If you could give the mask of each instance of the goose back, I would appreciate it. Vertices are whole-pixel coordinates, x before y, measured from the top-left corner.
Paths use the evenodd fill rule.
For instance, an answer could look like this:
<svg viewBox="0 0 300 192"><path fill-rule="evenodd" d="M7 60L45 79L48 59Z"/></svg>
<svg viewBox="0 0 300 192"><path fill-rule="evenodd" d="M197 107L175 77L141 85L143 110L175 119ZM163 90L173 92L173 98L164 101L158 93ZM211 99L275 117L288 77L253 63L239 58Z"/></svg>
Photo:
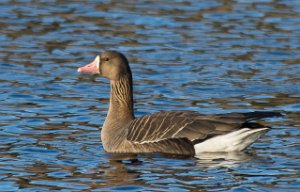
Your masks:
<svg viewBox="0 0 300 192"><path fill-rule="evenodd" d="M150 115L146 115L140 118L135 119L129 124L128 128L127 140L128 140L137 144L141 144L157 142L170 138L186 138L195 144L217 135L222 135L245 127L255 129L265 127L257 123L251 123L250 120L252 120L264 117L275 116L279 114L275 113L263 112L241 113L234 113L214 115L205 115L190 111L162 111Z"/></svg>

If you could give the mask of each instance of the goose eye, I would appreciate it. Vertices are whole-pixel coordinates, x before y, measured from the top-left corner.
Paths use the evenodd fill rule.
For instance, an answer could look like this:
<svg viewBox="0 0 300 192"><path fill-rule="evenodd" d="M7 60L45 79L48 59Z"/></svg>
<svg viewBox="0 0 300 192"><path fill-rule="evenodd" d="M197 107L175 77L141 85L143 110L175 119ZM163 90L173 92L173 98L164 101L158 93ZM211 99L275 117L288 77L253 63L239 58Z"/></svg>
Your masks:
<svg viewBox="0 0 300 192"><path fill-rule="evenodd" d="M109 58L106 57L105 59L104 57L104 61L109 61Z"/></svg>

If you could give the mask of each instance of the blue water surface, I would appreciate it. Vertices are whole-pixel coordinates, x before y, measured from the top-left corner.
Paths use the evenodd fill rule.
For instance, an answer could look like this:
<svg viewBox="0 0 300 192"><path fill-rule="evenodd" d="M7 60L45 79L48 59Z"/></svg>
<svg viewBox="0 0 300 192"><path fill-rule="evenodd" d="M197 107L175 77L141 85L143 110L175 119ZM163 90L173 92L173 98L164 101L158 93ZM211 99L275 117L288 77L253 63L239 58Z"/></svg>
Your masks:
<svg viewBox="0 0 300 192"><path fill-rule="evenodd" d="M1 0L0 8L0 191L166 191L300 191L300 146L299 142L300 124L300 1L294 0L285 1L259 0L251 1L239 0L231 1L223 0L201 1L186 0L166 1L148 1L144 0L130 1L67 1ZM93 75L77 74L77 68L92 61L97 54L106 49L116 50L126 54L131 64L134 81L135 112L138 116L162 110L192 110L207 114L215 113L246 112L258 110L279 111L285 113L285 117L267 119L261 122L274 128L245 152L234 154L207 154L193 158L186 159L156 155L139 155L135 161L122 157L123 161L104 152L100 139L100 129L107 112L109 93L109 81Z"/></svg>

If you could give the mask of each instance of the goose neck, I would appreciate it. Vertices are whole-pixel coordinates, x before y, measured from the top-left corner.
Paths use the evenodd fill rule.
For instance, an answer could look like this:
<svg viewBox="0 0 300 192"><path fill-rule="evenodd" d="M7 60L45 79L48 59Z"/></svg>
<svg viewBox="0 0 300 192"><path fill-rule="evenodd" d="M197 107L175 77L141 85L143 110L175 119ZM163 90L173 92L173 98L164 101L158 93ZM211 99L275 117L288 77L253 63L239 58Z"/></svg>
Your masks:
<svg viewBox="0 0 300 192"><path fill-rule="evenodd" d="M132 82L131 78L127 77L123 77L116 81L111 80L110 84L111 88L110 96L109 113L108 115L113 117L115 122L117 120L121 121L130 121L135 118L134 117L133 96L132 86Z"/></svg>

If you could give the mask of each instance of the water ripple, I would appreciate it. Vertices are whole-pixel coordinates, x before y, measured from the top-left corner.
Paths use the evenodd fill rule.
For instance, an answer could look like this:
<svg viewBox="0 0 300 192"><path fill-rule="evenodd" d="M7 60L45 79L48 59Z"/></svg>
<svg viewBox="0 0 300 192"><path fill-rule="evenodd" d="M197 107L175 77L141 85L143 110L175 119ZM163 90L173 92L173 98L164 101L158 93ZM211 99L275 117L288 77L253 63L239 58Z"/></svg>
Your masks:
<svg viewBox="0 0 300 192"><path fill-rule="evenodd" d="M299 42L300 5L299 1L246 1L242 0L232 1L221 0L205 1L178 0L167 2L138 0L134 2L128 1L99 1L90 0L86 2L48 1L22 1L2 0L0 4L0 68L0 99L2 106L0 113L0 181L1 191L51 191L55 190L72 191L295 191L300 191L299 162L299 113L300 73ZM140 155L136 157L115 157L105 153L102 147L99 130L105 118L108 105L109 89L108 81L94 76L76 74L77 67L89 62L101 51L106 49L115 49L127 55L133 71L136 112L138 116L162 110L191 110L207 113L243 112L257 110L272 110L286 112L286 117L266 119L263 123L275 127L256 143L247 152L234 154L204 154L198 157L187 159L167 157L158 155Z"/></svg>

